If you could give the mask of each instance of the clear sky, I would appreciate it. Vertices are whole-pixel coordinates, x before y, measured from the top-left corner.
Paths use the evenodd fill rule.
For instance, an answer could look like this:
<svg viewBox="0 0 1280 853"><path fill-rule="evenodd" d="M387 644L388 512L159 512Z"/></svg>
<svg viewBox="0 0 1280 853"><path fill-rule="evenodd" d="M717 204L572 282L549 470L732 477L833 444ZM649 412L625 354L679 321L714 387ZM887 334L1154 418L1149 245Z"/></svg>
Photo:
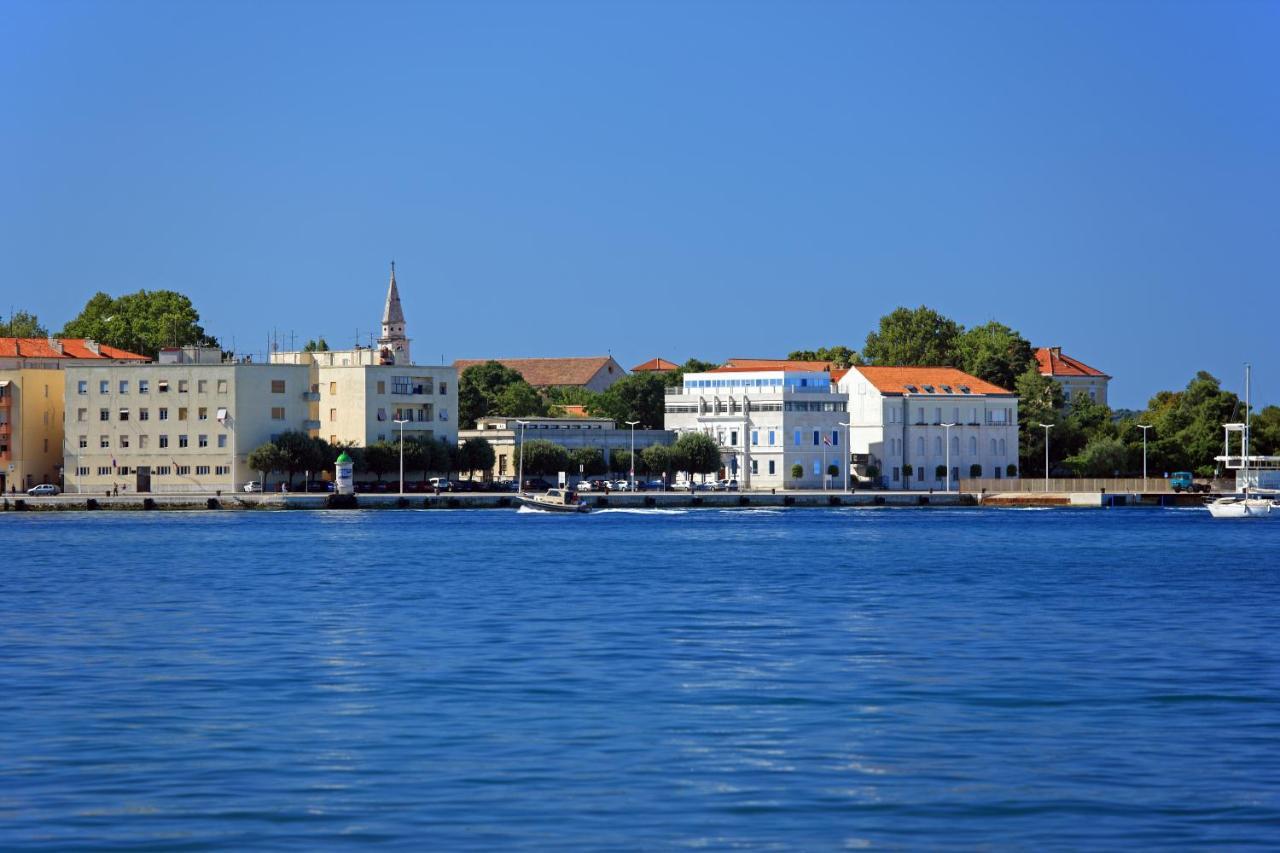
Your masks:
<svg viewBox="0 0 1280 853"><path fill-rule="evenodd" d="M1112 405L1139 407L1156 389L1181 387L1201 368L1239 389L1245 359L1255 363L1255 399L1280 403L1280 4L1264 2L746 2L552 3L12 2L0 1L0 307L25 307L57 327L97 291L173 288L193 297L209 331L246 352L263 352L271 328L344 346L377 327L390 259L394 258L416 359L613 353L626 367L648 358L764 356L837 343L859 348L879 316L897 306L927 304L970 326L995 318L1112 374Z"/></svg>

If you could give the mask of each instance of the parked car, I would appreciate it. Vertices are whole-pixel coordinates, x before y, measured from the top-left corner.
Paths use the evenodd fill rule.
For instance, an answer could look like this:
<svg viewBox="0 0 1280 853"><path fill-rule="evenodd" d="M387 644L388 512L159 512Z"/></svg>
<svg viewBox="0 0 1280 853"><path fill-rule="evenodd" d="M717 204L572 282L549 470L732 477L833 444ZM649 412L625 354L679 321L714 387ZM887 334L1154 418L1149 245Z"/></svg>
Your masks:
<svg viewBox="0 0 1280 853"><path fill-rule="evenodd" d="M333 481L314 480L307 483L307 492L334 492L335 486Z"/></svg>
<svg viewBox="0 0 1280 853"><path fill-rule="evenodd" d="M59 487L53 484L45 483L34 486L27 490L27 494L31 496L51 496L58 495L60 491Z"/></svg>
<svg viewBox="0 0 1280 853"><path fill-rule="evenodd" d="M259 493L263 491L263 484L259 481L249 481L243 485L243 491L247 493Z"/></svg>
<svg viewBox="0 0 1280 853"><path fill-rule="evenodd" d="M645 490L662 491L665 487L665 482L659 479L657 480L651 480L644 484Z"/></svg>
<svg viewBox="0 0 1280 853"><path fill-rule="evenodd" d="M735 479L721 479L715 483L715 490L720 491L737 491L739 488L739 482Z"/></svg>
<svg viewBox="0 0 1280 853"><path fill-rule="evenodd" d="M437 489L442 492L454 491L454 484L446 478L438 477L430 478L428 483L433 490Z"/></svg>
<svg viewBox="0 0 1280 853"><path fill-rule="evenodd" d="M493 490L499 492L513 492L517 491L515 480L500 480L493 483Z"/></svg>
<svg viewBox="0 0 1280 853"><path fill-rule="evenodd" d="M523 486L523 490L528 491L544 491L554 487L551 483L541 478L525 478Z"/></svg>
<svg viewBox="0 0 1280 853"><path fill-rule="evenodd" d="M631 490L629 480L621 479L616 481L611 484L611 488L616 491L625 492Z"/></svg>

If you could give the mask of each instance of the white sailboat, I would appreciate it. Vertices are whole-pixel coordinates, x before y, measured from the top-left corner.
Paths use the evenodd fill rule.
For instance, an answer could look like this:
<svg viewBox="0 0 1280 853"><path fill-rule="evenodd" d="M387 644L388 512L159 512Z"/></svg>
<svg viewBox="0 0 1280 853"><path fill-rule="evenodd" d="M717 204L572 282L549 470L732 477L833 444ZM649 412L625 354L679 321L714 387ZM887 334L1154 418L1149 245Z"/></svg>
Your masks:
<svg viewBox="0 0 1280 853"><path fill-rule="evenodd" d="M1241 456L1241 477L1237 479L1241 485L1241 494L1222 497L1206 503L1206 507L1213 518L1265 518L1272 514L1275 502L1269 497L1250 496L1249 466L1250 390L1251 369L1246 363L1245 377L1246 381L1245 394L1245 422L1241 424L1224 424L1227 445L1224 449L1224 459L1230 464L1229 437L1231 432L1238 430L1241 434L1242 451Z"/></svg>

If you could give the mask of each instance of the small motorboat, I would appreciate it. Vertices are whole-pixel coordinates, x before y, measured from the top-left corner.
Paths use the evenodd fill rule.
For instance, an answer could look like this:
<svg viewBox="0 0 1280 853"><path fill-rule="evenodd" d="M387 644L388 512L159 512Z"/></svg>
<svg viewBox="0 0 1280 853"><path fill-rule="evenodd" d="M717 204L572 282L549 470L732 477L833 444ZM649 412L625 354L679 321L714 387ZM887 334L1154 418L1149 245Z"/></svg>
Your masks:
<svg viewBox="0 0 1280 853"><path fill-rule="evenodd" d="M584 513L589 512L589 508L575 490L568 489L552 488L540 494L520 494L516 497L522 505L537 510L549 512L572 513Z"/></svg>
<svg viewBox="0 0 1280 853"><path fill-rule="evenodd" d="M1206 507L1214 518L1260 518L1270 516L1273 510L1273 503L1270 499L1250 497L1246 493L1243 497L1235 496L1224 497L1207 503Z"/></svg>

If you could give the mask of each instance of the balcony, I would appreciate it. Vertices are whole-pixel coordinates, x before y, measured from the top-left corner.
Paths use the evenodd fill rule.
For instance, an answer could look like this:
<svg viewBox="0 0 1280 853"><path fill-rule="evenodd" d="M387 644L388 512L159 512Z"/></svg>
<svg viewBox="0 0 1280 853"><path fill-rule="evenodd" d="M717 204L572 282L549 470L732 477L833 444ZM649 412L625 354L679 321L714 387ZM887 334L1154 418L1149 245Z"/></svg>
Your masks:
<svg viewBox="0 0 1280 853"><path fill-rule="evenodd" d="M304 391L301 395L303 400L309 402L320 402L320 393L317 391Z"/></svg>
<svg viewBox="0 0 1280 853"><path fill-rule="evenodd" d="M305 420L302 425L304 430L319 430L322 425L320 420Z"/></svg>

